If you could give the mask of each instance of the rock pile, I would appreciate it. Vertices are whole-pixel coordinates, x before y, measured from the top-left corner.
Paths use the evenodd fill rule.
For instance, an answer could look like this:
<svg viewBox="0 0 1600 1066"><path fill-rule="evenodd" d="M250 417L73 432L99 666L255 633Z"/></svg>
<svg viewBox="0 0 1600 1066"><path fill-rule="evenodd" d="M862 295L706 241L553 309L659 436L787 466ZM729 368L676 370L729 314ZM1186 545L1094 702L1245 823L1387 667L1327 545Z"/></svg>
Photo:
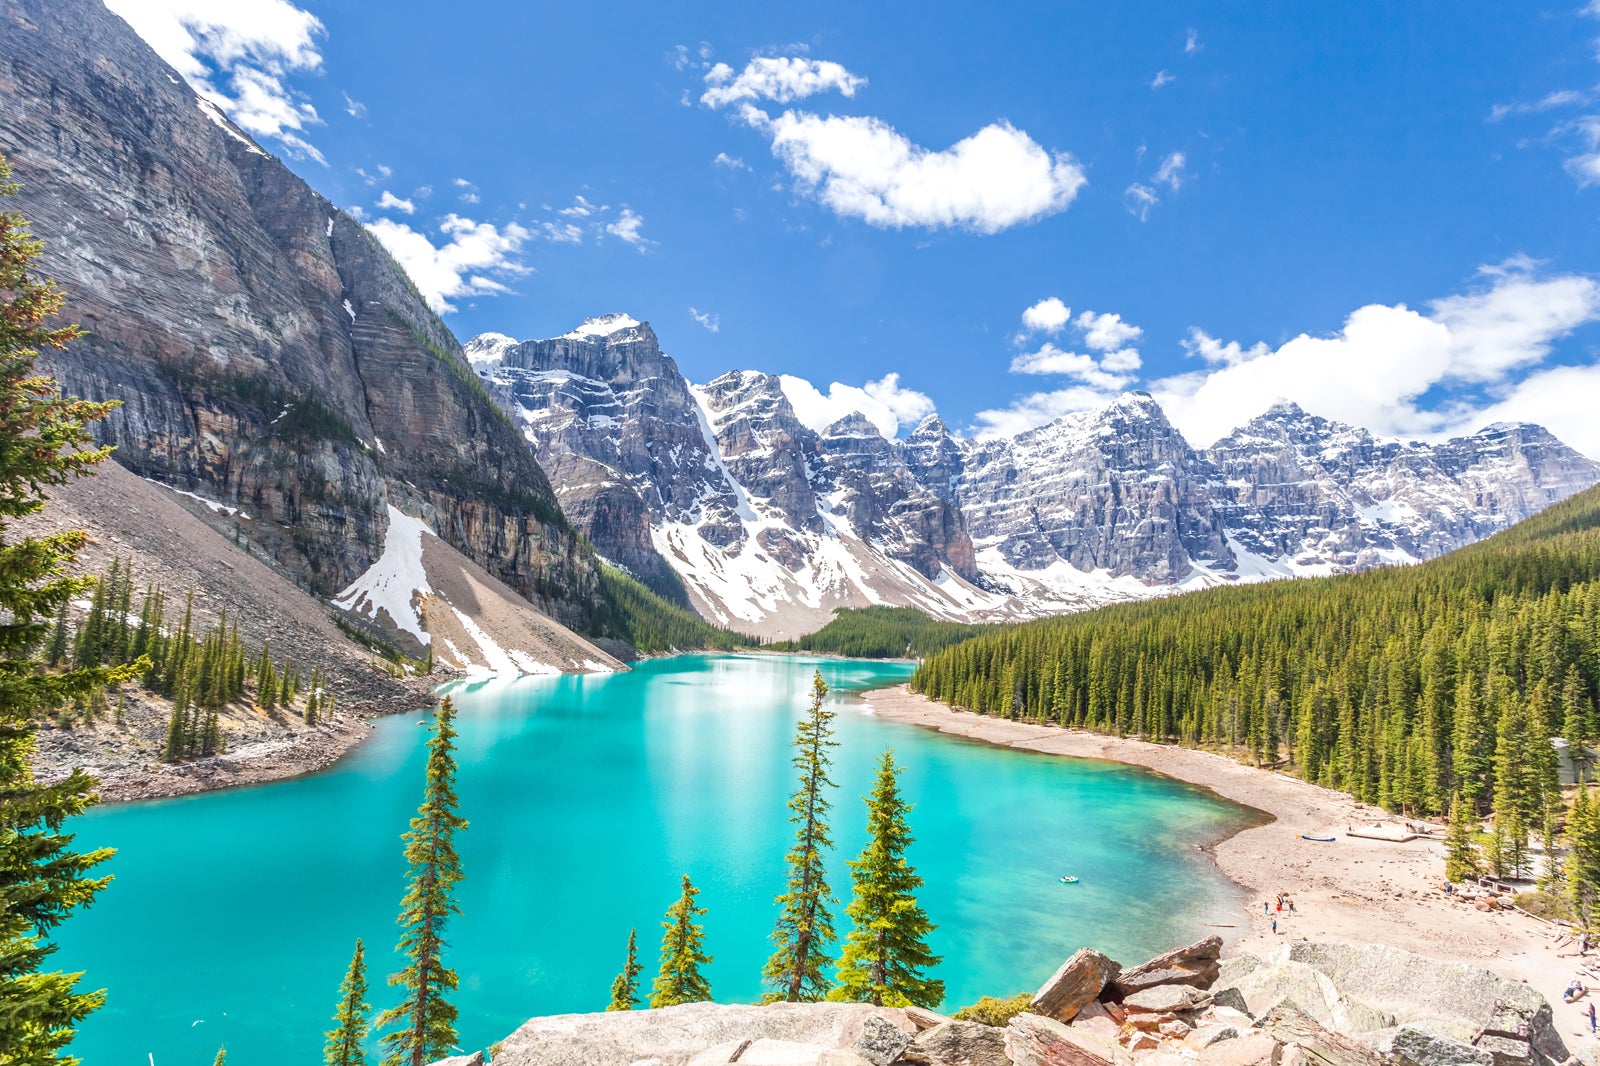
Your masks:
<svg viewBox="0 0 1600 1066"><path fill-rule="evenodd" d="M493 1058L495 1066L1124 1066L1561 1066L1572 1063L1546 1001L1531 989L1481 969L1429 959L1391 948L1295 942L1264 958L1248 955L1222 960L1220 938L1212 937L1129 969L1089 948L1072 955L1004 1028L953 1019L921 1008L882 1008L859 1004L689 1005L657 1010L534 1018L506 1039ZM450 1060L450 1066L480 1066L481 1060Z"/></svg>

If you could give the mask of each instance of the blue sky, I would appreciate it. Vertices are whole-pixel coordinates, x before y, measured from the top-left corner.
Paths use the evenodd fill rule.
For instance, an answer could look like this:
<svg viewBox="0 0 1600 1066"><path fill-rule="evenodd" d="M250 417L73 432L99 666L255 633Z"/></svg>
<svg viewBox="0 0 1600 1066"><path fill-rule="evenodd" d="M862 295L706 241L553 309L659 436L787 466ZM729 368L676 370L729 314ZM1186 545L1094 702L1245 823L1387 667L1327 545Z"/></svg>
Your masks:
<svg viewBox="0 0 1600 1066"><path fill-rule="evenodd" d="M455 4L340 0L110 0L170 62L335 203L360 212L465 338L489 329L524 338L558 335L588 316L622 309L650 322L692 381L745 367L846 386L802 413L816 421L860 405L891 431L935 407L955 429L979 435L1012 432L1134 387L1152 389L1187 436L1201 445L1282 397L1388 435L1440 436L1499 419L1539 420L1588 453L1600 455L1600 146L1600 3L1451 5L1035 4Z"/></svg>

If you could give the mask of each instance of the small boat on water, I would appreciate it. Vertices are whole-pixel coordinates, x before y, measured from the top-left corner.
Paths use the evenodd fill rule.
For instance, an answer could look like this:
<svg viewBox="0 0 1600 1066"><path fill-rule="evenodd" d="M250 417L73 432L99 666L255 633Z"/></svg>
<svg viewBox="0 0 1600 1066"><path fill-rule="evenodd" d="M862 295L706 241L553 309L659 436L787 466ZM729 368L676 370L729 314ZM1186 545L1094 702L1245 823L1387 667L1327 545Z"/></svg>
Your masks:
<svg viewBox="0 0 1600 1066"><path fill-rule="evenodd" d="M1078 877L1070 875L1062 875L1059 880L1064 884L1073 884L1078 883L1079 879Z"/></svg>
<svg viewBox="0 0 1600 1066"><path fill-rule="evenodd" d="M1337 838L1333 836L1319 836L1304 834L1300 834L1301 838L1308 841L1323 842L1334 842Z"/></svg>

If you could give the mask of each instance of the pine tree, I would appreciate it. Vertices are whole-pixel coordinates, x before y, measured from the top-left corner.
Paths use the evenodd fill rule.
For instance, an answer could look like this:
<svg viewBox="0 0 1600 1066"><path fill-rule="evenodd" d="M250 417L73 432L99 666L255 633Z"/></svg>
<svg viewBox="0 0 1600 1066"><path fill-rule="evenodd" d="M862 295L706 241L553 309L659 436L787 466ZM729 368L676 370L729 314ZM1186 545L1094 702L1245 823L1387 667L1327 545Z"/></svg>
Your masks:
<svg viewBox="0 0 1600 1066"><path fill-rule="evenodd" d="M371 1009L366 1000L367 987L363 943L358 937L350 964L339 991L338 1007L334 1017L335 1027L326 1032L325 1066L365 1066L366 1060L363 1045L368 1031L367 1012Z"/></svg>
<svg viewBox="0 0 1600 1066"><path fill-rule="evenodd" d="M832 738L834 713L824 706L827 688L819 670L814 677L809 713L800 721L793 743L793 764L799 772L799 785L788 804L796 830L795 844L786 856L789 872L787 890L776 899L781 909L772 938L776 947L762 974L771 989L764 1001L817 1002L825 997L831 985L822 971L830 961L828 948L836 939L829 904L834 900L826 878L823 853L833 845L826 817L831 804L824 791L834 785L828 775L831 749L838 745Z"/></svg>
<svg viewBox="0 0 1600 1066"><path fill-rule="evenodd" d="M226 1051L225 1047L220 1047L213 1061L212 1066L225 1066L226 1060Z"/></svg>
<svg viewBox="0 0 1600 1066"><path fill-rule="evenodd" d="M4 522L42 511L47 488L64 484L105 459L110 449L95 446L87 424L103 419L115 405L63 398L55 382L35 372L39 348L60 349L78 334L75 327L46 328L64 299L51 282L34 277L28 269L42 248L19 213L0 210L0 621L0 878L6 905L0 912L0 1062L75 1064L65 1052L78 1022L101 1005L104 993L77 991L79 975L41 969L55 947L46 940L50 931L93 897L110 880L87 875L112 854L108 849L76 853L63 825L96 801L93 779L78 771L51 785L36 784L29 767L35 721L69 701L86 700L99 689L133 678L145 664L108 668L94 665L46 673L35 654L61 607L93 582L64 573L87 540L81 529L7 540ZM8 164L0 157L0 198L16 193Z"/></svg>
<svg viewBox="0 0 1600 1066"><path fill-rule="evenodd" d="M405 836L405 857L409 865L409 888L402 901L398 922L404 930L397 949L408 959L406 967L389 978L389 984L406 990L404 1002L381 1013L376 1023L378 1029L401 1026L383 1037L384 1066L420 1066L446 1056L456 1041L457 1008L446 997L457 988L458 976L441 961L448 918L461 912L451 893L463 876L453 836L469 824L457 814L458 800L454 787L456 768L454 753L453 702L447 697L439 708L427 759L425 797Z"/></svg>
<svg viewBox="0 0 1600 1066"><path fill-rule="evenodd" d="M1474 878L1482 871L1473 837L1474 819L1468 801L1458 798L1451 805L1446 847L1446 877L1450 882L1457 883Z"/></svg>
<svg viewBox="0 0 1600 1066"><path fill-rule="evenodd" d="M637 961L636 938L636 929L631 929L628 941L627 956L624 968L614 980L611 987L611 999L606 1011L632 1011L638 1000L638 978L643 968Z"/></svg>
<svg viewBox="0 0 1600 1066"><path fill-rule="evenodd" d="M712 957L703 954L704 930L694 919L707 913L705 909L696 907L695 900L699 890L694 887L689 876L683 875L681 896L668 910L662 924L664 929L658 974L653 984L649 1007L655 1008L694 1002L708 1001L711 997L709 983L699 968L712 962Z"/></svg>
<svg viewBox="0 0 1600 1066"><path fill-rule="evenodd" d="M1600 924L1600 813L1593 801L1589 787L1580 786L1567 823L1568 858L1566 871L1568 892L1578 915L1580 928L1593 932Z"/></svg>
<svg viewBox="0 0 1600 1066"><path fill-rule="evenodd" d="M839 961L836 987L830 993L829 1000L871 1003L882 1006L937 1006L945 996L943 982L926 976L926 972L941 961L926 945L926 938L935 928L917 902L914 893L924 884L904 856L913 839L906 819L912 808L900 795L897 767L891 751L886 751L880 762L873 794L867 798L869 841L859 858L850 862L855 895L846 911L853 923Z"/></svg>

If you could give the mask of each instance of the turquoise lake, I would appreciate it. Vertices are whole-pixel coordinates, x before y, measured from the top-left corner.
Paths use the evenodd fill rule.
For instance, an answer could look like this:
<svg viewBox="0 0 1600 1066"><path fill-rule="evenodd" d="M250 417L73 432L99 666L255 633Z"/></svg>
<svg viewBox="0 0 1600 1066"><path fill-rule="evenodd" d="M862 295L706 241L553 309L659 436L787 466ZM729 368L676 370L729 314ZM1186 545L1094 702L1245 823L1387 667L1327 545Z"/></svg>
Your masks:
<svg viewBox="0 0 1600 1066"><path fill-rule="evenodd" d="M661 918L687 872L701 888L713 994L728 1001L757 998L791 834L785 802L794 784L788 745L817 668L839 699L833 825L839 852L830 865L841 935L850 888L845 860L861 850L872 762L887 746L895 750L917 840L908 856L928 883L920 898L934 923L950 1007L1036 987L1070 951L1089 944L1129 964L1243 918L1242 901L1195 844L1225 836L1249 814L1203 790L1110 763L1048 757L986 746L871 717L849 694L905 680L907 665L753 656L695 656L653 660L628 673L458 685L459 795L471 828L458 840L466 872L447 960L459 972L462 1047L483 1048L534 1014L603 1010L632 926L638 929L645 992L654 974ZM387 1007L404 873L399 838L421 797L425 730L416 714L382 721L360 750L325 773L267 786L95 810L76 824L81 845L118 847L113 882L91 909L60 928L58 965L87 971L84 986L108 988L108 1005L85 1023L71 1049L91 1066L206 1066L224 1043L232 1066L316 1064L355 938L367 941L371 1003Z"/></svg>

